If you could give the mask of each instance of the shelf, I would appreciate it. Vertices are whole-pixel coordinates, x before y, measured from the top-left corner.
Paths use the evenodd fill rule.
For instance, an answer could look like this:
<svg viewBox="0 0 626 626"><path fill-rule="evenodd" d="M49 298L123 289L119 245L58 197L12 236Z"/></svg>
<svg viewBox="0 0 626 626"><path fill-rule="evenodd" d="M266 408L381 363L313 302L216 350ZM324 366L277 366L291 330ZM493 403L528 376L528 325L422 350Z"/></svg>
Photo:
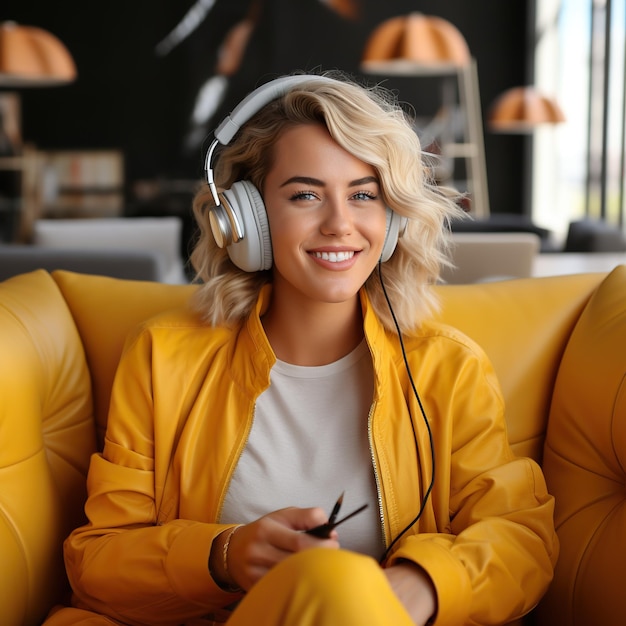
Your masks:
<svg viewBox="0 0 626 626"><path fill-rule="evenodd" d="M459 67L450 63L441 63L426 65L402 59L397 59L386 61L369 61L361 63L361 69L364 73L394 76L431 76L435 77L440 76L453 76L458 73Z"/></svg>
<svg viewBox="0 0 626 626"><path fill-rule="evenodd" d="M11 170L19 171L23 169L26 165L26 157L20 156L12 156L8 157L0 157L0 171L13 171Z"/></svg>

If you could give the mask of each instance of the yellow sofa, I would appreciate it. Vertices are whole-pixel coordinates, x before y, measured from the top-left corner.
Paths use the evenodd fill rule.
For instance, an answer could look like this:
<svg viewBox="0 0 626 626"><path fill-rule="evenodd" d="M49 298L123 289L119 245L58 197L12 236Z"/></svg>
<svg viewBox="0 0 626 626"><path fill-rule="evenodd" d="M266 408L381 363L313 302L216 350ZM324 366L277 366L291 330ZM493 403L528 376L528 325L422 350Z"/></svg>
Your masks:
<svg viewBox="0 0 626 626"><path fill-rule="evenodd" d="M510 440L518 453L532 456L543 464L549 486L556 497L556 520L562 549L554 581L543 601L533 613L533 624L622 626L626 619L626 480L626 267L620 267L608 275L594 274L439 287L443 300L442 318L475 338L487 350L500 378L507 404ZM131 281L63 272L48 273L42 270L0 282L0 625L5 626L39 625L52 605L66 599L67 587L61 555L62 540L82 520L86 473L90 456L103 437L113 376L126 333L142 319L184 302L195 287Z"/></svg>

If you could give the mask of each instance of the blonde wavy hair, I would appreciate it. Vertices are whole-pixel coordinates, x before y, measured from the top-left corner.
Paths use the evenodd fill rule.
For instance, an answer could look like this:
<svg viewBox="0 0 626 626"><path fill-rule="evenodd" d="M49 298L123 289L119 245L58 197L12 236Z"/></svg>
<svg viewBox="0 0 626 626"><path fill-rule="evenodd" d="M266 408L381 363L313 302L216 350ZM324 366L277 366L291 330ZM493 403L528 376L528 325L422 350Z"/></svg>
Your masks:
<svg viewBox="0 0 626 626"><path fill-rule="evenodd" d="M422 320L437 311L438 303L431 286L438 281L442 265L448 265L448 220L462 213L455 202L458 193L436 186L431 179L431 170L409 119L392 92L379 86L365 87L338 73L326 73L327 80L301 83L267 105L244 124L230 143L221 148L214 165L215 181L219 189L228 189L237 180L248 180L263 193L265 179L273 164L273 146L284 131L300 124L322 123L340 146L364 162L373 166L379 176L382 195L387 206L400 215L410 219L391 258L379 267L383 275L384 291L376 269L364 284L375 312L386 328L396 330L395 323L385 296L386 290L401 332L407 333L418 327ZM238 268L231 261L226 250L218 247L212 235L208 216L214 202L208 185L204 184L194 198L193 210L199 229L199 235L191 256L197 282L201 283L193 298L193 306L211 325L236 325L248 317L263 286L272 281L272 270L249 273Z"/></svg>

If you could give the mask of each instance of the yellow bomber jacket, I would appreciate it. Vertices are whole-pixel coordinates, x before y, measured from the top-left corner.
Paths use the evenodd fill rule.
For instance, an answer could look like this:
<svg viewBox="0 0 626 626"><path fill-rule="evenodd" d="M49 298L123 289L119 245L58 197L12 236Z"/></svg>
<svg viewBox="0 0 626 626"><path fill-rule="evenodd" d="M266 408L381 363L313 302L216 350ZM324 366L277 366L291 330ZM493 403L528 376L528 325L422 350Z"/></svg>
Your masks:
<svg viewBox="0 0 626 626"><path fill-rule="evenodd" d="M114 382L104 450L92 458L88 477L87 524L73 532L65 543L66 568L73 588L75 605L129 624L179 624L219 612L238 597L219 588L209 575L208 560L212 540L229 526L216 524L228 485L251 428L256 398L269 385L269 374L275 358L259 320L271 294L265 289L248 321L235 329L207 327L190 311L167 314L143 324L128 342ZM387 563L403 558L421 565L431 576L438 594L437 625L502 624L525 613L537 603L551 579L558 548L553 522L553 498L548 494L540 468L532 460L514 457L508 445L501 392L493 370L484 353L469 338L446 326L428 322L404 341L410 369L432 429L435 460L435 485L418 522L394 545ZM379 500L381 522L387 545L415 518L433 472L429 436L405 367L398 338L384 329L361 291L365 334L375 370L375 389L368 425ZM418 437L415 447L411 419Z"/></svg>

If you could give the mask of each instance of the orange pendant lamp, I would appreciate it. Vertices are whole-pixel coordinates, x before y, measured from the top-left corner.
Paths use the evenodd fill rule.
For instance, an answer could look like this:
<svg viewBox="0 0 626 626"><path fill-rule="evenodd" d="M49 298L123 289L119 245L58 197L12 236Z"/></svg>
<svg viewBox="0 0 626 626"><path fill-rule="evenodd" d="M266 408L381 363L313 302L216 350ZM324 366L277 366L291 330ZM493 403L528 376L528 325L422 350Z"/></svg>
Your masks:
<svg viewBox="0 0 626 626"><path fill-rule="evenodd" d="M62 42L54 35L47 31L37 27L20 25L14 22L8 21L0 23L0 85L11 87L49 86L71 82L76 78L77 73L75 64L69 52Z"/></svg>
<svg viewBox="0 0 626 626"><path fill-rule="evenodd" d="M498 96L488 110L488 122L489 128L492 132L509 133L531 133L537 126L545 124L557 124L565 121L565 117L558 103L552 98L529 86L521 87L522 86L509 89Z"/></svg>
<svg viewBox="0 0 626 626"><path fill-rule="evenodd" d="M362 59L365 68L370 64L393 61L408 62L416 65L437 67L446 66L456 67L469 65L471 58L468 46L461 32L451 23L444 18L417 13L391 18L381 23L373 32L366 44Z"/></svg>

